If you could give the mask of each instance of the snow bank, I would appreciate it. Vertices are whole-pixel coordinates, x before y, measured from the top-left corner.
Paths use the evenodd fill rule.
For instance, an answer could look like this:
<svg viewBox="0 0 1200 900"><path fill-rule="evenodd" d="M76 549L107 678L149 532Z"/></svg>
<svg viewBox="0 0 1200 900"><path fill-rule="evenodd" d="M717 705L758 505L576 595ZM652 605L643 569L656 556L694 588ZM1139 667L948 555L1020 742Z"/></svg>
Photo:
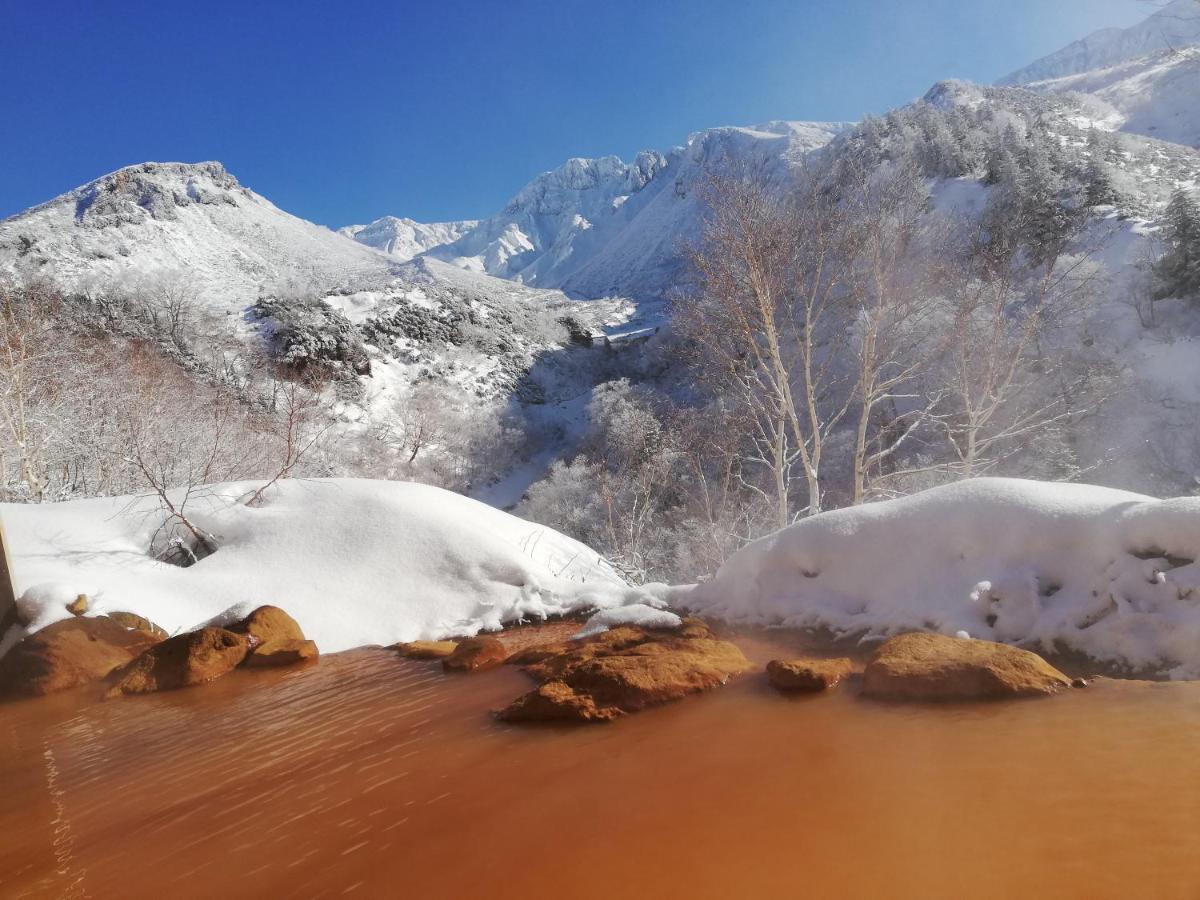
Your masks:
<svg viewBox="0 0 1200 900"><path fill-rule="evenodd" d="M170 632L189 629L236 607L246 610L268 602L288 610L325 653L365 645L474 634L514 620L646 601L641 591L629 588L591 549L556 532L438 488L410 483L334 479L280 482L260 508L239 503L256 484L222 484L187 507L195 521L219 537L220 550L187 569L161 563L146 554L160 517L155 502L145 498L98 499L39 505L0 505L11 543L17 591L36 628L66 616L65 603L81 592L92 598L89 614L125 610L144 615Z"/></svg>
<svg viewBox="0 0 1200 900"><path fill-rule="evenodd" d="M713 616L746 623L828 627L840 632L876 636L917 629L1051 648L1056 641L1101 660L1168 671L1173 677L1200 678L1200 497L1163 500L1099 487L987 478L940 487L900 499L825 513L754 542L730 558L709 583L671 591L673 603Z"/></svg>

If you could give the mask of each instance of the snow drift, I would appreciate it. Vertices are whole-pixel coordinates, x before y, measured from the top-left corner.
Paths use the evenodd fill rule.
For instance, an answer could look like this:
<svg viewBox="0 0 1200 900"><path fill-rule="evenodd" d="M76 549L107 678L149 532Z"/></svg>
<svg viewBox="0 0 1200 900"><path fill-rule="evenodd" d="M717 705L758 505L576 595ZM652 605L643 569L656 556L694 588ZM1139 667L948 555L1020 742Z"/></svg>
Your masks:
<svg viewBox="0 0 1200 900"><path fill-rule="evenodd" d="M709 583L671 591L675 604L740 623L828 627L838 632L878 636L910 630L927 630L1051 648L1057 643L1104 661L1166 671L1174 677L1200 678L1200 497L1163 500L1100 487L988 478L939 487L904 498L824 513L754 542L730 558Z"/></svg>
<svg viewBox="0 0 1200 900"><path fill-rule="evenodd" d="M196 522L219 538L218 552L185 569L152 559L146 551L162 517L154 500L127 497L34 505L0 504L11 542L20 611L35 630L66 616L65 602L84 592L91 600L89 615L121 610L135 612L174 632L267 603L285 608L325 653L365 645L474 634L518 619L654 601L626 585L593 550L558 533L455 494L421 484L344 479L280 482L260 508L241 503L257 484L220 484L187 507Z"/></svg>

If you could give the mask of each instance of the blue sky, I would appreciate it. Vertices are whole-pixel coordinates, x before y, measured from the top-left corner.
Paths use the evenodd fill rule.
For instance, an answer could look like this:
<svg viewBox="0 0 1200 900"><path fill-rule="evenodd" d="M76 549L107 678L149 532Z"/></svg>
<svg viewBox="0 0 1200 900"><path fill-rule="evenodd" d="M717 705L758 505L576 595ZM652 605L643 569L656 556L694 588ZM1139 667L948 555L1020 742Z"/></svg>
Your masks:
<svg viewBox="0 0 1200 900"><path fill-rule="evenodd" d="M661 0L370 2L215 0L198 3L85 0L0 0L0 217L12 214L121 166L146 160L221 160L241 181L289 211L333 227L393 213L428 221L486 216L497 210L528 179L571 156L632 155L641 148L667 149L700 128L773 119L855 119L914 99L942 77L990 81L1101 26L1133 24L1151 11L1138 0Z"/></svg>

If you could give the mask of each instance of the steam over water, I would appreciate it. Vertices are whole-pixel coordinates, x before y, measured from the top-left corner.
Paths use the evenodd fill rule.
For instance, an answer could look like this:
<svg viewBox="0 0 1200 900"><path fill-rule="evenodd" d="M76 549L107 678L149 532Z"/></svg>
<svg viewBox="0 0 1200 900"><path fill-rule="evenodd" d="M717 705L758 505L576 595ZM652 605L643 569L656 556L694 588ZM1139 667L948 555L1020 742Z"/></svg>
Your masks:
<svg viewBox="0 0 1200 900"><path fill-rule="evenodd" d="M599 727L518 729L497 724L486 714L529 687L523 674L507 668L475 676L445 677L437 665L400 660L388 651L364 650L324 658L314 668L277 672L239 672L205 688L106 702L80 695L7 705L0 712L0 897L337 897L341 896L638 897L882 896L1196 897L1200 889L1200 684L1103 684L1051 700L973 706L905 707L870 704L847 690L803 700L776 695L754 674L716 693ZM762 641L739 641L758 660L780 652Z"/></svg>

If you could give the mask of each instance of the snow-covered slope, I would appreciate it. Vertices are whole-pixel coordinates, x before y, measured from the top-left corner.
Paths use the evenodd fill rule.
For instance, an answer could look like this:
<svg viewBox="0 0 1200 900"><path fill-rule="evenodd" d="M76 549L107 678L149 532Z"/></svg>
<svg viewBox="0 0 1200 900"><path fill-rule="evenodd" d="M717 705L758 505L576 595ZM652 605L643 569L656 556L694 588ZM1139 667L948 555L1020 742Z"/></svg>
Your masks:
<svg viewBox="0 0 1200 900"><path fill-rule="evenodd" d="M408 260L424 252L457 240L478 224L476 220L436 223L420 223L411 219L386 216L364 225L353 225L340 228L338 232L363 244L378 249L402 261Z"/></svg>
<svg viewBox="0 0 1200 900"><path fill-rule="evenodd" d="M1100 30L1002 78L997 83L1003 86L1021 85L1110 67L1119 63L1159 51L1177 49L1200 43L1200 4L1193 0L1173 0L1142 22L1125 29L1111 28Z"/></svg>
<svg viewBox="0 0 1200 900"><path fill-rule="evenodd" d="M239 183L219 162L192 163L145 163L121 169L0 223L0 272L20 270L49 278L69 289L99 289L132 276L145 277L157 271L183 271L211 304L232 308L243 306L261 294L274 292L281 283L303 283L319 290L360 282L375 283L388 278L395 263L386 256L334 232L287 213Z"/></svg>
<svg viewBox="0 0 1200 900"><path fill-rule="evenodd" d="M162 520L155 501L130 497L0 507L10 535L19 607L35 629L69 615L59 597L87 593L93 614L122 610L140 613L171 632L192 628L234 607L251 608L268 602L286 608L325 653L365 645L478 633L519 619L647 600L640 592L629 588L594 551L563 535L438 488L410 483L341 479L279 482L261 507L250 508L243 502L257 484L221 484L191 503L198 523L218 537L219 550L187 569L157 561L148 554L152 534Z"/></svg>
<svg viewBox="0 0 1200 900"><path fill-rule="evenodd" d="M1106 127L1118 129L1192 147L1200 147L1200 47L1187 47L1182 49L1162 51L1119 63L1110 67L1026 84L1028 89L1044 93L1079 92L1095 97L1112 111L1103 122Z"/></svg>
<svg viewBox="0 0 1200 900"><path fill-rule="evenodd" d="M685 145L664 154L647 151L628 164L615 157L569 160L557 169L540 176L520 190L500 213L494 215L453 243L435 248L428 254L465 268L588 297L623 295L644 299L660 296L679 274L679 243L694 235L702 214L703 182L713 170L740 168L772 171L798 161L805 153L824 145L848 125L837 123L773 122L751 128L717 128L692 134Z"/></svg>

